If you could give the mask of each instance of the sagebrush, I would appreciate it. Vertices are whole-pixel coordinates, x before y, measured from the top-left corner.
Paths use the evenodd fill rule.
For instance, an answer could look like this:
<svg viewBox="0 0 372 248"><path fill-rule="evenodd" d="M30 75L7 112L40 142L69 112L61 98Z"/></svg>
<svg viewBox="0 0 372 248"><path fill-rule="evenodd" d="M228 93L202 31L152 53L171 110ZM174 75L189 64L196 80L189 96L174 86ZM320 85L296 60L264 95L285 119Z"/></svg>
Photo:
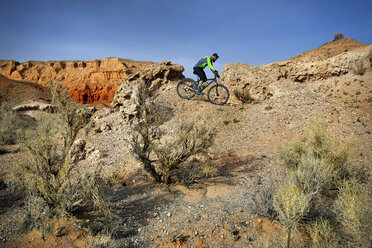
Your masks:
<svg viewBox="0 0 372 248"><path fill-rule="evenodd" d="M287 181L280 185L274 195L273 200L273 205L275 210L278 214L278 218L281 224L285 229L287 233L287 247L290 247L291 236L292 232L296 230L298 225L300 221L304 216L309 208L309 197L302 192L291 180L287 180Z"/></svg>
<svg viewBox="0 0 372 248"><path fill-rule="evenodd" d="M345 180L340 188L338 197L335 203L336 208L340 222L344 224L348 233L352 236L354 245L356 245L359 247L369 247L372 243L372 201L366 189L362 185L358 183L356 179L349 180Z"/></svg>
<svg viewBox="0 0 372 248"><path fill-rule="evenodd" d="M330 224L328 220L321 218L317 220L311 225L310 230L310 236L312 240L312 243L313 247L321 248L336 247L338 246L338 239L334 226Z"/></svg>
<svg viewBox="0 0 372 248"><path fill-rule="evenodd" d="M19 134L19 140L30 156L28 161L25 161L17 166L15 173L17 179L19 183L27 193L30 205L28 219L27 221L33 225L37 225L43 232L48 229L49 221L51 216L61 217L67 215L71 215L77 209L82 206L91 205L100 210L108 216L111 212L102 192L105 185L105 179L100 176L100 168L98 167L94 173L87 173L80 176L74 176L73 173L75 166L71 159L70 152L72 149L78 133L88 122L92 114L92 111L83 106L72 101L66 91L63 91L60 84L51 84L50 87L53 97L52 102L55 107L58 115L48 116L43 115L38 121L35 129L22 130Z"/></svg>
<svg viewBox="0 0 372 248"><path fill-rule="evenodd" d="M273 203L281 224L288 231L289 227L294 230L297 224L308 225L308 221L314 223L308 228L314 247L336 247L342 243L349 245L367 248L371 241L371 198L362 183L368 174L363 167L352 157L356 152L353 145L347 142L341 142L332 136L325 121L321 119L314 119L308 123L303 137L283 144L278 148L278 154L287 169L287 176L282 184L275 192ZM302 203L293 204L296 199L302 199ZM303 208L307 203L306 212L302 212ZM349 236L342 235L345 229ZM289 237L287 248L291 239ZM297 206L291 208L292 204Z"/></svg>
<svg viewBox="0 0 372 248"><path fill-rule="evenodd" d="M145 170L153 177L156 182L161 182L167 184L171 182L171 171L177 169L181 163L185 161L191 156L201 152L211 146L214 140L214 129L204 121L197 118L186 123L182 123L178 129L174 132L173 137L166 137L159 127L165 122L166 118L160 107L156 104L155 100L157 92L150 92L147 85L148 82L142 81L136 85L133 96L137 105L138 123L134 125L133 129L134 133L131 142L131 152L143 165Z"/></svg>
<svg viewBox="0 0 372 248"><path fill-rule="evenodd" d="M16 141L16 134L17 130L16 125L18 117L17 113L11 109L10 105L5 102L3 102L0 107L0 145L5 145L14 144Z"/></svg>
<svg viewBox="0 0 372 248"><path fill-rule="evenodd" d="M295 173L302 183L304 187L311 187L305 184L313 184L313 189L328 186L334 186L340 183L343 179L350 178L357 175L360 171L352 161L351 157L352 157L353 148L352 144L345 142L341 142L331 137L327 129L327 125L324 120L316 119L309 122L303 138L283 143L278 147L278 154L286 167ZM310 182L312 180L317 180L317 182ZM310 180L306 182L302 180ZM317 187L314 183L318 183ZM317 193L321 193L319 190Z"/></svg>

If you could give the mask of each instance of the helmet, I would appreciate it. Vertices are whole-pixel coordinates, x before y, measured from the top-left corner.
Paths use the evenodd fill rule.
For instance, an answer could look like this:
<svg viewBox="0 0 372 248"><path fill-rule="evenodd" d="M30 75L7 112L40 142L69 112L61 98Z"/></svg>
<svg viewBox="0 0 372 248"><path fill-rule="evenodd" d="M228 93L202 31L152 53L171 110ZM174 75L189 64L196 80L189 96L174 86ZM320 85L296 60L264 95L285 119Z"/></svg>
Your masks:
<svg viewBox="0 0 372 248"><path fill-rule="evenodd" d="M214 57L219 58L218 54L217 53L213 53L212 56L216 56Z"/></svg>

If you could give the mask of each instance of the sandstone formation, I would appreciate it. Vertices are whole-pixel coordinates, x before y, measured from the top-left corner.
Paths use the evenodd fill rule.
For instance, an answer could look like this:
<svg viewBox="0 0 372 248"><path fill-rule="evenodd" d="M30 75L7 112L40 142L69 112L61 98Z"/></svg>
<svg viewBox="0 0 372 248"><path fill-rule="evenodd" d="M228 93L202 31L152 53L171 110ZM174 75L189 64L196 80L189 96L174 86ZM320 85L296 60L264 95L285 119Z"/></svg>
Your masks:
<svg viewBox="0 0 372 248"><path fill-rule="evenodd" d="M284 61L257 66L239 63L232 63L226 65L221 74L221 79L229 88L232 93L235 90L245 90L249 92L252 97L257 100L262 100L272 97L272 93L269 86L274 82L283 79L288 79L297 82L304 82L310 80L321 80L336 76L340 76L349 73L359 74L372 70L372 45L363 44L353 40L347 39L342 39L336 41L330 42L318 48ZM236 100L233 94L232 101ZM329 51L333 51L333 57L332 55Z"/></svg>
<svg viewBox="0 0 372 248"><path fill-rule="evenodd" d="M58 82L62 82L69 92L74 100L81 103L91 103L95 102L110 103L120 83L130 75L139 71L155 63L149 62L140 62L117 58L106 58L101 60L81 61L50 61L46 62L34 61L29 61L21 63L14 61L0 61L0 74L14 80L36 83L42 86L48 86L49 81Z"/></svg>

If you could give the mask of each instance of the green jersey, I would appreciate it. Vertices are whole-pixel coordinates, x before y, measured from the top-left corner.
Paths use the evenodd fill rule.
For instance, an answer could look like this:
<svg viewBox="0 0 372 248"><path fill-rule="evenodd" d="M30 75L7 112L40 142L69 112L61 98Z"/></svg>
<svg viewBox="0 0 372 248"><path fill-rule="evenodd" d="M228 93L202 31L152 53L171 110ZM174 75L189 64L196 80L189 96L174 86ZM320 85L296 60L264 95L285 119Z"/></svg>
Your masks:
<svg viewBox="0 0 372 248"><path fill-rule="evenodd" d="M217 70L213 67L213 65L211 59L211 57L210 56L206 56L204 57L200 60L199 60L197 64L195 64L194 68L197 67L199 67L203 69L208 65L208 66L213 72Z"/></svg>

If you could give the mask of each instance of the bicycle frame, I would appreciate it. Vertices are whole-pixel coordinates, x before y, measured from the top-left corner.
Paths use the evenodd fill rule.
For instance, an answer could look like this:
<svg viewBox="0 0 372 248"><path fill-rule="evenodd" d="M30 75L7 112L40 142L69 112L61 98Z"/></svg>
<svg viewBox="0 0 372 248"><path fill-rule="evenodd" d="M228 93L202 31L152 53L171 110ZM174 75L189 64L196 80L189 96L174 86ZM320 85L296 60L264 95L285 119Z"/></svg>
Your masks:
<svg viewBox="0 0 372 248"><path fill-rule="evenodd" d="M200 92L204 90L213 83L216 85L211 86L208 91L207 96L210 102L217 105L223 105L228 101L229 97L229 92L226 86L218 82L218 77L208 79L203 83L207 84L198 91L198 87L200 79L196 81L191 78L185 78L180 81L177 85L177 93L181 98L186 99L190 99L197 95L203 95L205 94Z"/></svg>
<svg viewBox="0 0 372 248"><path fill-rule="evenodd" d="M217 81L218 78L216 77L208 79L203 83L207 82L207 85L203 87L202 87L201 91L203 91L205 89L214 82L214 83L218 84ZM198 76L197 81L194 82L198 85L199 85L200 78Z"/></svg>

